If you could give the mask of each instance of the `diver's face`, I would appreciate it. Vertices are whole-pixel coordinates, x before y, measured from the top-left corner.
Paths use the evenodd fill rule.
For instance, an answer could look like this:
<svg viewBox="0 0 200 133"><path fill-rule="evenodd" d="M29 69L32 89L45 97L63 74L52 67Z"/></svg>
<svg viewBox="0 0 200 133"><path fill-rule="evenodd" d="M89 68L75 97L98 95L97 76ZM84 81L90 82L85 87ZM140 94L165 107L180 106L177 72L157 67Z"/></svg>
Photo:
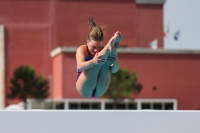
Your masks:
<svg viewBox="0 0 200 133"><path fill-rule="evenodd" d="M93 55L94 55L99 52L102 48L102 41L98 41L90 40L92 41L87 40L87 44L89 52Z"/></svg>

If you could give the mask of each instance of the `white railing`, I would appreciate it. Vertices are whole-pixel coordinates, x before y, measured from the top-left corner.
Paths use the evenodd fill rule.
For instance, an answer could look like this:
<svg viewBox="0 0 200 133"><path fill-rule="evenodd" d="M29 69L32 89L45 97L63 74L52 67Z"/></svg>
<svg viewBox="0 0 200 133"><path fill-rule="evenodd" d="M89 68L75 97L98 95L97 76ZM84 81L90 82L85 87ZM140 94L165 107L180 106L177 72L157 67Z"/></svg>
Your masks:
<svg viewBox="0 0 200 133"><path fill-rule="evenodd" d="M113 102L113 100L109 99L59 99L47 99L42 102L38 102L33 99L28 99L30 100L27 100L28 105L28 109L57 109L57 106L62 105L62 109L68 110L69 109L81 109L81 104L87 104L87 109L96 109L103 110L108 109L107 106L107 104L112 104ZM177 100L175 99L138 99L132 100L126 99L119 102L123 107L124 105L124 109L130 109L130 105L132 104L136 108L132 107L131 109L133 110L150 109L156 109L157 104L158 105L160 110L177 110ZM71 108L70 106L71 104L76 105L76 108ZM93 108L92 105L95 104L97 104L95 105L100 107ZM167 109L167 104L171 104L171 107ZM144 107L145 105L146 107L146 108ZM121 109L123 108L118 108ZM85 107L84 109L86 109Z"/></svg>

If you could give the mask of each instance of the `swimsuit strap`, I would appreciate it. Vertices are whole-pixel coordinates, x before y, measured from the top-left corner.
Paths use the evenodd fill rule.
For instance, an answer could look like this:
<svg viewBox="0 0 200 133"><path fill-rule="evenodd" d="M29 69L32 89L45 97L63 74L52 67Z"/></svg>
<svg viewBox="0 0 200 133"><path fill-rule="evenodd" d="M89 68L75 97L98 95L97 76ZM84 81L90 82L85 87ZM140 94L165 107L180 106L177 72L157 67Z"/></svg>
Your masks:
<svg viewBox="0 0 200 133"><path fill-rule="evenodd" d="M91 59L92 59L92 56L88 48L88 45L87 48L87 52Z"/></svg>

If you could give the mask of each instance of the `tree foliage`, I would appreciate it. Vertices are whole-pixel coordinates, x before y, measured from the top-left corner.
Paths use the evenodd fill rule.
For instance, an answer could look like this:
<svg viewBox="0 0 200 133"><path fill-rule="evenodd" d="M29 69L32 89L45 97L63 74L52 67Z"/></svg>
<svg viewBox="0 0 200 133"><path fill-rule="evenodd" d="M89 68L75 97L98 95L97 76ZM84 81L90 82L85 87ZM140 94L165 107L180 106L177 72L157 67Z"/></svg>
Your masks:
<svg viewBox="0 0 200 133"><path fill-rule="evenodd" d="M34 98L37 100L42 100L48 97L49 94L48 93L49 88L48 85L48 80L46 79L44 79L42 75L37 76L34 69L27 65L28 66L21 66L15 69L13 73L13 77L10 80L11 85L9 89L10 89L10 91L7 95L8 98L12 99L17 98L23 101L25 105L25 110L26 108L26 104L27 104L26 100L29 98Z"/></svg>
<svg viewBox="0 0 200 133"><path fill-rule="evenodd" d="M110 85L108 89L104 95L104 97L110 98L116 100L121 100L125 98L132 99L133 99L133 94L138 94L142 89L142 84L137 81L137 76L135 72L130 72L126 69L119 68L118 72L113 74L111 74L111 80Z"/></svg>

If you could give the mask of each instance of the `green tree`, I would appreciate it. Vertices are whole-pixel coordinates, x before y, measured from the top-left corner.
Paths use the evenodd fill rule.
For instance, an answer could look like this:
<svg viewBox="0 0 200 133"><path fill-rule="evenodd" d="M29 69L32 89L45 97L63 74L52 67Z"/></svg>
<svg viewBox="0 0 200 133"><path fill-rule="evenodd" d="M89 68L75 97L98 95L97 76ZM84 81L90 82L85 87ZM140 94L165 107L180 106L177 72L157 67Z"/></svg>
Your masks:
<svg viewBox="0 0 200 133"><path fill-rule="evenodd" d="M135 72L130 72L126 69L119 68L118 72L113 74L111 74L111 81L108 89L104 95L104 97L106 97L114 100L114 109L116 109L116 106L117 102L126 98L134 100L133 99L133 95L138 93L141 92L142 88L142 84L137 81L137 76Z"/></svg>
<svg viewBox="0 0 200 133"><path fill-rule="evenodd" d="M38 76L35 74L35 70L29 66L28 65L26 66L21 66L15 69L13 73L13 78L10 79L11 86L9 87L10 91L7 95L8 98L12 99L17 98L23 101L24 103L24 108L27 109L27 99L30 98L35 98L35 99L40 101L48 97L49 94L48 93L49 88L48 85L48 80L43 78L42 75Z"/></svg>

